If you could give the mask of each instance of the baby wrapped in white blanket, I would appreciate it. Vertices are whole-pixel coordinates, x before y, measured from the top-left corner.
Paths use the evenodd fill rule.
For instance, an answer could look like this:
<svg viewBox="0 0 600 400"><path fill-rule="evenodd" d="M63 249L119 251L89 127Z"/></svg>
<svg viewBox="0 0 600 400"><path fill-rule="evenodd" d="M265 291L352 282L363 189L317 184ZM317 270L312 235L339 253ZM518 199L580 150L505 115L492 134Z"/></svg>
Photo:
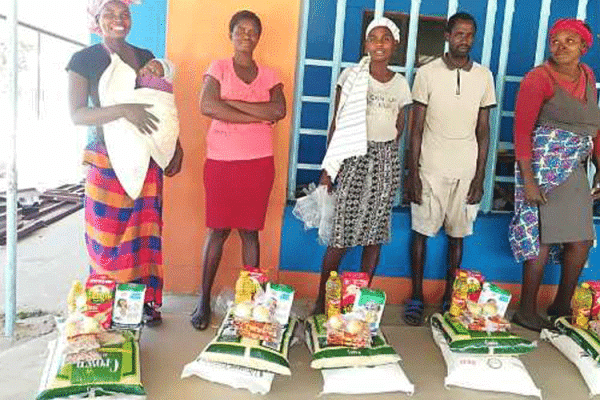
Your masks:
<svg viewBox="0 0 600 400"><path fill-rule="evenodd" d="M173 68L171 64L158 60L151 60L141 71L139 78L135 71L116 54L111 53L111 62L100 78L99 85L99 94L100 102L103 107L126 103L152 104L147 110L158 118L157 129L150 134L141 133L137 127L124 118L119 119L103 125L104 139L110 161L118 179L128 196L135 200L141 194L151 157L161 168L165 169L174 156L179 130L179 123L171 83ZM136 80L142 87L136 89ZM161 71L164 77L158 78Z"/></svg>

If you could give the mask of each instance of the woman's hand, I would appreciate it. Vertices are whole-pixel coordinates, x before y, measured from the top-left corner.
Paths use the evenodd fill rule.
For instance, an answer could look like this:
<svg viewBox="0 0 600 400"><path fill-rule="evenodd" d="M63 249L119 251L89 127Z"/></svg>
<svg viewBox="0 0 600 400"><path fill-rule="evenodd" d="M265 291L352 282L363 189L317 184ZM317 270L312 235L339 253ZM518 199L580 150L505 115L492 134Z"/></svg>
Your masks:
<svg viewBox="0 0 600 400"><path fill-rule="evenodd" d="M130 103L128 104L122 104L121 107L122 116L128 121L137 127L140 132L144 134L151 134L158 129L156 123L160 120L154 115L146 110L148 108L152 106L151 104L142 104Z"/></svg>
<svg viewBox="0 0 600 400"><path fill-rule="evenodd" d="M524 187L524 193L525 201L530 204L535 205L547 204L547 199L544 193L540 189L538 185L533 182L525 182Z"/></svg>
<svg viewBox="0 0 600 400"><path fill-rule="evenodd" d="M321 177L320 175L319 185L323 185L327 187L327 189L328 193L332 193L333 188L333 184L331 178L325 170L322 170Z"/></svg>
<svg viewBox="0 0 600 400"><path fill-rule="evenodd" d="M182 166L183 156L184 155L182 147L179 140L177 140L175 152L173 158L164 170L164 174L168 177L172 177L180 172Z"/></svg>
<svg viewBox="0 0 600 400"><path fill-rule="evenodd" d="M597 169L595 174L594 175L592 188L591 193L593 201L599 200L600 198L600 170Z"/></svg>

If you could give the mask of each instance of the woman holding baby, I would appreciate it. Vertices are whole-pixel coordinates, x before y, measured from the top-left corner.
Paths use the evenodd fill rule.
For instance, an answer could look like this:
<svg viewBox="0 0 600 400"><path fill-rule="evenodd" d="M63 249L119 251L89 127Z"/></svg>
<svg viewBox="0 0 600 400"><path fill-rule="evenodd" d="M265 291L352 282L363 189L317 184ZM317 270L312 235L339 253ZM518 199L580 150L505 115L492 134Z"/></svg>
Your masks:
<svg viewBox="0 0 600 400"><path fill-rule="evenodd" d="M69 103L72 121L76 124L90 126L94 130L93 140L86 146L83 162L88 165L86 180L85 217L86 232L85 237L92 273L106 275L120 283L131 282L146 284L146 293L144 311L144 322L150 326L161 323L160 307L162 303L163 276L161 243L163 170L151 158L141 193L135 200L129 197L119 182L112 167L103 137L103 125L124 118L136 127L142 134L151 135L157 128L158 118L148 111L149 104L117 104L105 107L101 104L98 89L101 76L111 63L111 57L115 54L139 75L138 84L152 81L144 78L147 74L162 72L164 79L172 78L172 66L167 63L150 64L142 70L145 65L155 57L150 51L136 47L126 42L132 23L129 7L131 0L90 0L88 6L91 30L102 37L102 43L88 47L74 54L66 68L69 75ZM179 172L183 156L182 148L177 141L174 157L164 171L165 176L173 176ZM161 90L169 87L160 85Z"/></svg>

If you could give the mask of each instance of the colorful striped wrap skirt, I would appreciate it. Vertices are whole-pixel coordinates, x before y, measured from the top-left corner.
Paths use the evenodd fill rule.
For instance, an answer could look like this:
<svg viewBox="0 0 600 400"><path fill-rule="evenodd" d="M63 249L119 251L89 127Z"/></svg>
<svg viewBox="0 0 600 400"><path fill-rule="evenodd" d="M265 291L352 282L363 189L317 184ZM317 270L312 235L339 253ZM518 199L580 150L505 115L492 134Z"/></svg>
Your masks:
<svg viewBox="0 0 600 400"><path fill-rule="evenodd" d="M162 169L151 159L141 195L133 201L125 192L118 180L108 158L106 149L102 143L94 143L85 150L84 163L89 165L85 187L85 239L92 273L106 275L120 283L141 283L146 285L146 295L145 302L152 303L158 308L162 303L163 272L161 243L162 223L162 196L163 174Z"/></svg>

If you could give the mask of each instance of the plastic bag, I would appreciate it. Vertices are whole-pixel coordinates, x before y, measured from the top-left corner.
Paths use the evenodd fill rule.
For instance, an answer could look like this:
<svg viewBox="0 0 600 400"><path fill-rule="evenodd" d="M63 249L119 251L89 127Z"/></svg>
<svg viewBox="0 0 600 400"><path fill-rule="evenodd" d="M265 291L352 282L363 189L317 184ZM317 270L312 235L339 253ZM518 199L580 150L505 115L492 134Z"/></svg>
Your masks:
<svg viewBox="0 0 600 400"><path fill-rule="evenodd" d="M308 189L307 195L297 200L292 212L294 216L302 221L306 230L317 228L318 230L319 243L323 245L328 245L331 235L336 202L335 196L327 192L327 186L321 185L315 188L315 185L311 183Z"/></svg>
<svg viewBox="0 0 600 400"><path fill-rule="evenodd" d="M213 297L211 307L215 315L220 317L224 317L227 313L230 308L234 303L235 293L231 287L223 287L217 296Z"/></svg>

